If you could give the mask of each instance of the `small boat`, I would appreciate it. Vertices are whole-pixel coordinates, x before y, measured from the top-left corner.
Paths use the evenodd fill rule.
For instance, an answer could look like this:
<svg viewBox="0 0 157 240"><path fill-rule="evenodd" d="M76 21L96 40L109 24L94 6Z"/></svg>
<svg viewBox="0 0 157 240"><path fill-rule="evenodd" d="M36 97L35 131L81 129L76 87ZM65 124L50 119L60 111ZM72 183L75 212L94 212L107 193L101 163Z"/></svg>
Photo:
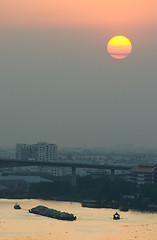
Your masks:
<svg viewBox="0 0 157 240"><path fill-rule="evenodd" d="M81 205L83 206L81 207L95 208L99 208L100 207L100 203L99 205L98 201L94 200L82 200Z"/></svg>
<svg viewBox="0 0 157 240"><path fill-rule="evenodd" d="M120 202L119 210L122 211L128 211L129 210L129 206L127 202L122 202L121 204Z"/></svg>
<svg viewBox="0 0 157 240"><path fill-rule="evenodd" d="M129 210L127 206L123 205L120 205L119 210L122 211L128 211Z"/></svg>
<svg viewBox="0 0 157 240"><path fill-rule="evenodd" d="M14 207L14 209L21 209L21 206L19 204L15 204Z"/></svg>
<svg viewBox="0 0 157 240"><path fill-rule="evenodd" d="M114 221L115 220L119 220L120 219L120 215L116 212L113 216Z"/></svg>

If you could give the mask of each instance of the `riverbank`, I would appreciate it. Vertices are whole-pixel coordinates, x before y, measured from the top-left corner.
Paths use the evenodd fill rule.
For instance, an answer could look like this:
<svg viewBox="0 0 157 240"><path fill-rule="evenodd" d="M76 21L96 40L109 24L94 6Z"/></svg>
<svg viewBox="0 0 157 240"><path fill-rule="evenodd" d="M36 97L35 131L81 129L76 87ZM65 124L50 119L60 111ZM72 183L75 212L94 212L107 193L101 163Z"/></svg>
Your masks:
<svg viewBox="0 0 157 240"><path fill-rule="evenodd" d="M20 189L14 190L13 192L9 191L6 191L0 194L0 197L6 198L31 199L41 199L48 200L67 201L80 202L84 200L93 200L97 202L95 207L99 207L106 208L108 207L116 209L122 208L134 209L141 211L156 211L157 209L157 192L157 185L148 185L137 186L131 183L126 182L122 179L120 177L112 180L106 176L101 178L83 177L77 179L77 184L75 188L71 186L70 182L55 181L50 183L35 183L31 184L29 191L24 194L21 194Z"/></svg>
<svg viewBox="0 0 157 240"><path fill-rule="evenodd" d="M107 209L107 208L116 210L117 209L120 211L126 211L131 210L140 212L157 213L157 205L153 205L137 206L130 206L132 205L127 206L123 206L118 202L116 202L116 204L111 201L106 203L100 204L100 201L97 202L96 200L88 200L82 201L78 199L79 200L74 199L64 198L32 198L14 197L9 197L11 198L7 198L8 200L12 200L15 199L19 201L22 200L37 200L50 201L67 202L80 203L82 207L91 208L96 208ZM4 196L4 198L0 198L0 200L6 199ZM103 202L105 201L103 200L102 200ZM87 204L84 204L85 203Z"/></svg>

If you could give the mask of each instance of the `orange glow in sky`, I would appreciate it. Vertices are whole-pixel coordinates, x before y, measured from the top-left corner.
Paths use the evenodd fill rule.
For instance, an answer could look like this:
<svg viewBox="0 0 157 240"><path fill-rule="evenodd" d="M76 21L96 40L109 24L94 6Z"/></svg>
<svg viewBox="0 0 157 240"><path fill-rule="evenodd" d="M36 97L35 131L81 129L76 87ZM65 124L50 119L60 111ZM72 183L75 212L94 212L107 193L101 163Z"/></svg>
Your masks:
<svg viewBox="0 0 157 240"><path fill-rule="evenodd" d="M125 25L125 26L132 25L151 23L157 22L157 16L156 12L157 6L157 0L117 0L60 0L0 0L0 26L28 26L26 27L41 26L105 26L109 27L116 26L114 27Z"/></svg>
<svg viewBox="0 0 157 240"><path fill-rule="evenodd" d="M116 36L114 37L108 42L107 49L109 53L113 58L120 59L126 58L131 52L132 48L132 45L129 39L123 36Z"/></svg>

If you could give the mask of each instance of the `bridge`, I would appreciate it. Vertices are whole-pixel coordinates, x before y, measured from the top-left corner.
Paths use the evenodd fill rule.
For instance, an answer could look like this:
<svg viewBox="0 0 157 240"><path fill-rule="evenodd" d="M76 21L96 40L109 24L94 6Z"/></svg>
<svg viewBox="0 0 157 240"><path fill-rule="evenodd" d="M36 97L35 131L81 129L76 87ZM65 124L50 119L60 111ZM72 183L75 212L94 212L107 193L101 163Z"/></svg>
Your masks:
<svg viewBox="0 0 157 240"><path fill-rule="evenodd" d="M83 168L102 169L106 169L111 170L111 174L115 174L115 170L128 170L131 168L127 166L126 166L101 164L89 163L68 162L56 161L49 162L47 161L35 161L29 160L26 161L14 159L0 159L0 168L9 167L13 167L32 166L40 166L49 167L47 166L54 167L67 167L72 169L72 186L76 186L76 168Z"/></svg>

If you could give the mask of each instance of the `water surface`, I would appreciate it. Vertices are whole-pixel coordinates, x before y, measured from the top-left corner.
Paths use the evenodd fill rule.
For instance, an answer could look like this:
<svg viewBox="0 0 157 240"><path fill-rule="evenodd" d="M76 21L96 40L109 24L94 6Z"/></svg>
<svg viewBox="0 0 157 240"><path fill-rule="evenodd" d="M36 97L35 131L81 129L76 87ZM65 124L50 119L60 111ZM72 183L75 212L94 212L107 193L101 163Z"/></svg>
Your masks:
<svg viewBox="0 0 157 240"><path fill-rule="evenodd" d="M157 232L157 214L149 213L142 213L133 211L123 212L119 212L121 216L121 220L115 221L111 218L116 211L113 209L101 209L83 208L80 203L55 201L33 200L14 200L0 199L0 239L5 240L48 240L52 239L57 240L108 240L112 239L119 240L130 240L134 239L141 240L156 240ZM42 205L62 211L72 213L77 216L77 220L72 222L58 220L37 215L32 214L28 212L29 209L38 205ZM15 210L13 207L16 202L20 204L22 208L21 210Z"/></svg>

